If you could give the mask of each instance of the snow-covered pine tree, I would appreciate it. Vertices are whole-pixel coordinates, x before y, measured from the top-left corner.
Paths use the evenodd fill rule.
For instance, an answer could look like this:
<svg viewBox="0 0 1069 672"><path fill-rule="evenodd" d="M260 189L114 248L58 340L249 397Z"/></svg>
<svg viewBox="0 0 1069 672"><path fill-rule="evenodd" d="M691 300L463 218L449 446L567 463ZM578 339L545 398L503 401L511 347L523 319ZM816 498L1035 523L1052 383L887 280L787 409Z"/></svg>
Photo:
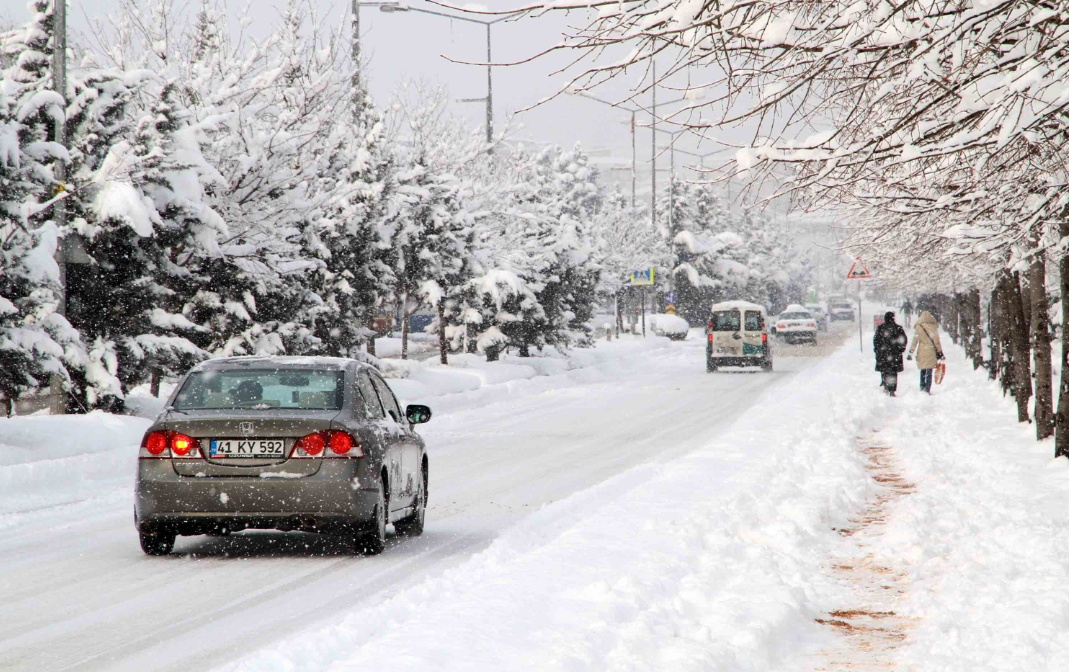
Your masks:
<svg viewBox="0 0 1069 672"><path fill-rule="evenodd" d="M232 235L222 245L222 256L198 260L197 275L206 279L186 311L199 323L209 325L211 337L201 346L219 354L306 352L316 349L320 343L300 321L303 308L318 305L306 284L315 264L302 257L301 231L314 211L330 194L315 187L321 180L335 186L337 177L327 174L331 134L345 129L350 90L339 35L323 29L312 2L290 0L282 11L280 24L263 42L241 52L241 42L226 31L225 14L208 1L202 3L194 24L187 55L176 49L175 58L182 58L185 94L196 118L211 125L204 130L212 142L205 152L211 164L219 169L225 181L209 193L210 202L225 220Z"/></svg>
<svg viewBox="0 0 1069 672"><path fill-rule="evenodd" d="M30 215L41 208L36 199L50 175L49 167L39 164L39 158L55 156L59 150L37 147L30 153L23 153L20 136L34 137L33 131L18 118L32 119L38 116L26 105L56 106L58 100L32 95L26 100L19 83L3 78L0 82L0 395L4 398L5 414L11 413L11 403L25 393L35 391L48 385L50 376L57 375L66 379L68 365L81 365L81 344L77 334L63 317L55 312L56 300L54 292L59 283L59 270L54 259L60 233L51 221L36 226L30 223Z"/></svg>
<svg viewBox="0 0 1069 672"><path fill-rule="evenodd" d="M369 324L380 311L388 310L395 281L391 265L392 231L383 223L393 218L393 167L382 118L366 93L352 102L354 110L347 123L335 124L327 141L328 151L315 197L325 197L301 226L301 243L306 256L319 262L307 285L315 298L304 312L302 320L322 342L321 350L325 355L350 356L366 343L372 350L374 333Z"/></svg>
<svg viewBox="0 0 1069 672"><path fill-rule="evenodd" d="M555 146L546 148L531 156L521 167L522 179L516 192L516 207L523 212L527 235L521 248L530 254L525 263L516 264L516 268L526 268L521 275L537 296L542 309L542 316L533 321L508 327L521 339L516 344L524 357L532 344L538 347L548 344L564 349L575 343L588 344L590 336L588 322L593 313L600 271L591 247L593 220L603 200L596 169L591 166L578 143L570 152Z"/></svg>
<svg viewBox="0 0 1069 672"><path fill-rule="evenodd" d="M67 150L52 141L56 121L64 117L64 99L52 90L51 66L53 17L51 2L37 1L29 5L33 19L20 29L7 32L2 46L7 66L0 82L0 262L0 370L0 390L9 400L47 384L52 373L67 378L67 370L85 364L81 341L66 319L56 313L59 270L53 258L61 233L49 218L57 186L54 176L55 165L70 160Z"/></svg>
<svg viewBox="0 0 1069 672"><path fill-rule="evenodd" d="M139 122L131 142L116 143L97 172L99 189L91 205L94 222L84 227L85 248L96 263L71 290L71 317L90 347L90 367L109 372L115 379L105 386L92 378L77 382L88 406L118 406L130 388L148 379L150 371L178 375L209 354L190 339L208 329L181 313L188 297L195 295L200 280L189 268L194 259L219 257L218 238L226 234L226 226L204 201L203 183L218 179L200 156L200 142L178 100L175 83L166 83L158 93L158 99Z"/></svg>

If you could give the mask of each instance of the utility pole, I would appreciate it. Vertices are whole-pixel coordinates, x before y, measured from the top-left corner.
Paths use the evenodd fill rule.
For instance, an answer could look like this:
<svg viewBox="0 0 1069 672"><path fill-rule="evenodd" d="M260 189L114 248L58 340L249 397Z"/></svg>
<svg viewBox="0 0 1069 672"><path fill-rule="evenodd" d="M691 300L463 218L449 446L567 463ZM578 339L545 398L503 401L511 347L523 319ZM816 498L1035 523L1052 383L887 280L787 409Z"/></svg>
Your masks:
<svg viewBox="0 0 1069 672"><path fill-rule="evenodd" d="M491 24L487 22L486 27L487 57L487 86L486 109L486 143L492 147L493 143L493 109L492 86Z"/></svg>
<svg viewBox="0 0 1069 672"><path fill-rule="evenodd" d="M352 85L354 100L359 103L362 97L361 91L360 70L360 0L352 0L352 55L354 63L354 71L352 79Z"/></svg>
<svg viewBox="0 0 1069 672"><path fill-rule="evenodd" d="M631 207L633 211L636 204L636 125L635 110L631 111L631 129L632 151L631 174Z"/></svg>
<svg viewBox="0 0 1069 672"><path fill-rule="evenodd" d="M60 95L64 102L63 114L54 124L54 142L67 147L65 126L66 96L66 0L58 0L54 5L53 61L53 90ZM67 310L67 284L66 243L65 238L60 238L55 257L59 271L59 290L56 309L57 314L65 317ZM66 399L62 377L55 375L50 378L51 414L64 414L66 410ZM54 221L62 236L66 234L66 204L63 198L53 204ZM54 173L57 184L57 191L65 190L66 168L62 160L56 160Z"/></svg>
<svg viewBox="0 0 1069 672"><path fill-rule="evenodd" d="M651 144L651 162L652 166L651 175L651 228L656 231L656 186L657 182L656 177L656 158L657 150L656 146L657 114L656 91L657 86L656 71L656 64L653 56L651 56L652 72L652 121Z"/></svg>

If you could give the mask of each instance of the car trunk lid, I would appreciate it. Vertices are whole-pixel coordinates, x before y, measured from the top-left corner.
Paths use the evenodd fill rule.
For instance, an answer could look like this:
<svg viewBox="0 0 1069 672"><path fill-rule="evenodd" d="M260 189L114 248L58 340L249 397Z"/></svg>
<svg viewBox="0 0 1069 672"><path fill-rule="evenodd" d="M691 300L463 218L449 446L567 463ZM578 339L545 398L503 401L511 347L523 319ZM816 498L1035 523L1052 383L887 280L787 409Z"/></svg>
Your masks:
<svg viewBox="0 0 1069 672"><path fill-rule="evenodd" d="M201 447L201 457L193 459L172 458L173 469L180 475L197 478L230 477L292 478L314 475L320 467L322 457L290 459L296 441L302 436L329 429L333 420L340 412L336 410L293 410L291 418L286 415L289 411L276 412L271 416L265 416L263 411L236 412L229 409L225 411L214 410L171 412L161 423L161 429L168 429L186 434L198 440ZM282 440L284 445L282 458L227 457L211 457L209 444L213 440L253 441L258 440Z"/></svg>

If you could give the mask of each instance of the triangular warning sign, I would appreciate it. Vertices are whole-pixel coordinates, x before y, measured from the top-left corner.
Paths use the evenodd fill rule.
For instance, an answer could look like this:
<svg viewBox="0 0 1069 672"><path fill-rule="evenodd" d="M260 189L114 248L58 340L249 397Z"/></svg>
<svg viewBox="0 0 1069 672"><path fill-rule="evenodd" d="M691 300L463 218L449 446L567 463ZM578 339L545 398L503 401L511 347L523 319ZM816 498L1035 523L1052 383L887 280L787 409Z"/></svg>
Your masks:
<svg viewBox="0 0 1069 672"><path fill-rule="evenodd" d="M869 270L860 257L857 257L855 261L852 265L847 275L847 279L870 279L872 276Z"/></svg>

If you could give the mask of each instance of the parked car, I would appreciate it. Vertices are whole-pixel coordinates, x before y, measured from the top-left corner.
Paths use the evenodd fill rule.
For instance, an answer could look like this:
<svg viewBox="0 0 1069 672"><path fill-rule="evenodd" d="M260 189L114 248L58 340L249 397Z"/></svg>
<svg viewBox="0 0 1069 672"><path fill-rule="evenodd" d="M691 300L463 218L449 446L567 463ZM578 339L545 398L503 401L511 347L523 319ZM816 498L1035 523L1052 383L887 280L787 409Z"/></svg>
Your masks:
<svg viewBox="0 0 1069 672"><path fill-rule="evenodd" d="M833 321L855 321L855 309L853 303L844 299L839 299L830 301L829 302L830 319Z"/></svg>
<svg viewBox="0 0 1069 672"><path fill-rule="evenodd" d="M685 340L689 332L689 323L683 318L673 314L652 314L647 317L647 322L654 334L660 336L665 336L674 341L681 341Z"/></svg>
<svg viewBox="0 0 1069 672"><path fill-rule="evenodd" d="M830 320L827 312L821 304L806 304L805 308L809 313L813 315L817 325L818 331L827 331L829 328L829 324Z"/></svg>
<svg viewBox="0 0 1069 672"><path fill-rule="evenodd" d="M431 419L429 407L410 404L403 413L389 387L375 367L354 360L322 357L238 357L210 360L195 367L181 379L163 411L144 436L139 453L135 502L135 523L144 552L151 555L169 554L178 535L225 534L250 528L332 533L350 536L364 552L375 554L384 550L387 524L393 523L398 533L415 536L423 532L429 486L429 462L424 441L412 428Z"/></svg>
<svg viewBox="0 0 1069 672"><path fill-rule="evenodd" d="M817 326L815 317L803 307L797 304L791 304L778 317L775 323L775 333L777 337L782 337L786 343L805 342L817 343Z"/></svg>
<svg viewBox="0 0 1069 672"><path fill-rule="evenodd" d="M767 315L763 306L743 301L729 301L714 304L707 330L707 345L706 349L707 371L714 372L723 366L758 366L767 371L773 371L773 353L767 330Z"/></svg>

